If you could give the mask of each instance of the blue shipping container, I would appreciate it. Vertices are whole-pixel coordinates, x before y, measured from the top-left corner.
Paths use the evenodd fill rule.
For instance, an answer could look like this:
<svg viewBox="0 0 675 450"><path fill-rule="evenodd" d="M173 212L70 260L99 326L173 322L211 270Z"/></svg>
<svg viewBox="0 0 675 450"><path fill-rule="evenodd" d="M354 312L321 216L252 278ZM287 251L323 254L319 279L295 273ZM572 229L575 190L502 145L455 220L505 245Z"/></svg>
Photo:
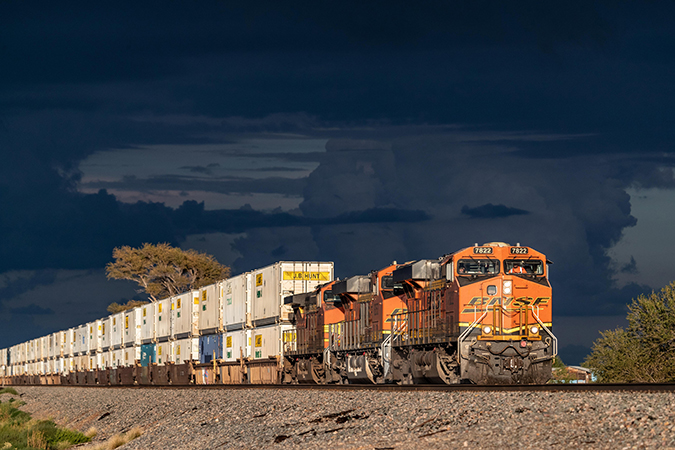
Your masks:
<svg viewBox="0 0 675 450"><path fill-rule="evenodd" d="M141 347L141 367L147 367L152 363L156 363L156 344L142 344Z"/></svg>
<svg viewBox="0 0 675 450"><path fill-rule="evenodd" d="M222 352L223 334L213 334L209 335L201 336L199 342L199 353L200 363L209 363L215 359L223 359L223 354Z"/></svg>

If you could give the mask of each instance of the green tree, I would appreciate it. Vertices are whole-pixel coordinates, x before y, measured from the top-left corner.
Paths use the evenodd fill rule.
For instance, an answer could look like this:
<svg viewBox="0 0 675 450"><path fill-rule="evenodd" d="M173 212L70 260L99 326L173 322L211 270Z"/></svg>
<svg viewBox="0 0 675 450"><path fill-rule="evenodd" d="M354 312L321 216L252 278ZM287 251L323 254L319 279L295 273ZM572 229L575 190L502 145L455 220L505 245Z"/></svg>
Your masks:
<svg viewBox="0 0 675 450"><path fill-rule="evenodd" d="M147 301L133 300L129 300L128 302L121 304L114 302L107 307L107 311L114 314L129 310L148 303Z"/></svg>
<svg viewBox="0 0 675 450"><path fill-rule="evenodd" d="M563 362L562 359L557 356L554 359L553 364L552 379L547 383L552 384L560 384L569 383L574 380L576 380L576 377L570 373L567 367Z"/></svg>
<svg viewBox="0 0 675 450"><path fill-rule="evenodd" d="M222 265L212 256L192 250L183 250L164 243L155 245L146 243L142 247L136 248L125 246L114 249L113 254L114 261L106 266L107 278L112 279L122 279L134 281L142 288L138 292L145 292L153 301L175 295L210 284L228 277L230 273L229 267Z"/></svg>
<svg viewBox="0 0 675 450"><path fill-rule="evenodd" d="M658 292L653 292L649 295L640 295L629 307L628 319L629 325L625 330L621 328L601 333L601 338L594 343L591 354L586 358L584 365L593 370L599 382L651 383L670 382L675 381L675 281Z"/></svg>

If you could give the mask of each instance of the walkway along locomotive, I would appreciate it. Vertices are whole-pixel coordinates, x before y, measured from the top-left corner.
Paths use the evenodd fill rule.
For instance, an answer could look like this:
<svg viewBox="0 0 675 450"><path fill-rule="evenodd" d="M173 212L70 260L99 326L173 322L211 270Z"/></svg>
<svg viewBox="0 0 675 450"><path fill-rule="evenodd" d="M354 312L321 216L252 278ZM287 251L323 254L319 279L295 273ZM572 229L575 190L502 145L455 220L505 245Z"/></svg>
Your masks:
<svg viewBox="0 0 675 450"><path fill-rule="evenodd" d="M493 242L466 248L435 260L424 260L401 264L396 263L366 276L357 276L324 284L312 292L290 296L284 301L294 309L296 330L287 331L285 337L284 381L294 383L447 383L471 382L481 384L544 383L550 379L553 359L557 352L557 340L552 331L551 287L548 278L548 261L543 254L529 247Z"/></svg>

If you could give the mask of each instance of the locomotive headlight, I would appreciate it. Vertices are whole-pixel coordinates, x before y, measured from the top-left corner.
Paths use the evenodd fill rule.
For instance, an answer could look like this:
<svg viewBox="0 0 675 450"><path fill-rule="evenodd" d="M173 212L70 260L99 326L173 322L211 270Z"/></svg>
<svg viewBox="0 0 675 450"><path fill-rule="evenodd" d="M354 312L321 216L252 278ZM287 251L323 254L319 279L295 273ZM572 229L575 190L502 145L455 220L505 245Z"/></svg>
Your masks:
<svg viewBox="0 0 675 450"><path fill-rule="evenodd" d="M504 295L510 295L512 292L512 281L510 280L505 280L503 283L503 291Z"/></svg>
<svg viewBox="0 0 675 450"><path fill-rule="evenodd" d="M493 329L489 326L484 326L483 329L483 333L486 334L491 334L492 330Z"/></svg>
<svg viewBox="0 0 675 450"><path fill-rule="evenodd" d="M539 328L536 326L532 326L530 329L531 334L535 335L539 333Z"/></svg>

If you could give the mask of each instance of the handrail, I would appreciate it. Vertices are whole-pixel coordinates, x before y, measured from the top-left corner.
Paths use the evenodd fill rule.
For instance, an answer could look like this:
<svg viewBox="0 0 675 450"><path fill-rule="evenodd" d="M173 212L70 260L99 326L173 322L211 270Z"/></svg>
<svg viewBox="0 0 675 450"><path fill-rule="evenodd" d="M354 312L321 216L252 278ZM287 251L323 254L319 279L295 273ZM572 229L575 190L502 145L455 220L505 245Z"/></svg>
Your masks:
<svg viewBox="0 0 675 450"><path fill-rule="evenodd" d="M463 342L477 324L482 321L484 317L488 314L488 305L486 304L484 313L470 325L467 328L458 338L458 347L460 358L467 359L463 357L462 352L462 346Z"/></svg>
<svg viewBox="0 0 675 450"><path fill-rule="evenodd" d="M535 313L533 305L529 305L532 311L532 313L535 318L541 327L552 337L553 357L557 356L558 352L558 342L557 338L546 326L540 319L538 315Z"/></svg>

